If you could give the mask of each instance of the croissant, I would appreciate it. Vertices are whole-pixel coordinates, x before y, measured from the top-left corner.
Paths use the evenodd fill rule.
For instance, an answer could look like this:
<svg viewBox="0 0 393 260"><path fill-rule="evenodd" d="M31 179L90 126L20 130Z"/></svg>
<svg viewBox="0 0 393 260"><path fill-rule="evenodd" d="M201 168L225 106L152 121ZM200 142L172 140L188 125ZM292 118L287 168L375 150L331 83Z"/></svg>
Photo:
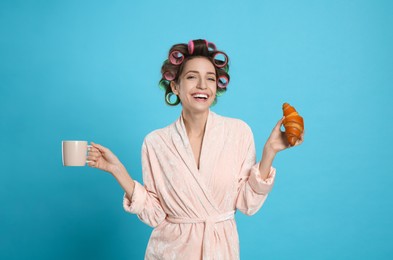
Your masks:
<svg viewBox="0 0 393 260"><path fill-rule="evenodd" d="M283 121L283 122L285 129L285 134L290 145L293 146L300 137L303 132L304 128L304 123L303 119L298 113L294 107L287 103L284 103L282 109L283 107L283 114L285 117Z"/></svg>

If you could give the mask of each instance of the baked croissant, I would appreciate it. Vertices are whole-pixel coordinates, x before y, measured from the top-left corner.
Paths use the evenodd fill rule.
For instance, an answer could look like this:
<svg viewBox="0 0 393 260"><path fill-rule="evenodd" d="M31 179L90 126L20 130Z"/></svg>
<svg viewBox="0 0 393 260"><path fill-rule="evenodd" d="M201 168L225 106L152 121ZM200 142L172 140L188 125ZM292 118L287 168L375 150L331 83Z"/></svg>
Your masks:
<svg viewBox="0 0 393 260"><path fill-rule="evenodd" d="M304 123L303 118L299 115L294 107L287 103L283 103L283 113L285 117L283 121L283 122L285 129L285 134L290 145L293 146L300 137L303 132L304 128Z"/></svg>

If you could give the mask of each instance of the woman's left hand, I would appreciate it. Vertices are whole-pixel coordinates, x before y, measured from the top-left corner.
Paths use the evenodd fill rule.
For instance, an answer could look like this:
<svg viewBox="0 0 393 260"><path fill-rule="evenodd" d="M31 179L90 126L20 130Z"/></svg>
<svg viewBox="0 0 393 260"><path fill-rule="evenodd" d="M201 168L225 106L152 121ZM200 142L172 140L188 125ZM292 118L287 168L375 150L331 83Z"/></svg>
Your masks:
<svg viewBox="0 0 393 260"><path fill-rule="evenodd" d="M278 121L276 125L273 129L265 145L265 149L267 149L273 152L274 154L288 148L300 145L304 140L304 130L300 137L293 146L290 145L285 135L285 132L281 131L281 126L284 119L284 117Z"/></svg>

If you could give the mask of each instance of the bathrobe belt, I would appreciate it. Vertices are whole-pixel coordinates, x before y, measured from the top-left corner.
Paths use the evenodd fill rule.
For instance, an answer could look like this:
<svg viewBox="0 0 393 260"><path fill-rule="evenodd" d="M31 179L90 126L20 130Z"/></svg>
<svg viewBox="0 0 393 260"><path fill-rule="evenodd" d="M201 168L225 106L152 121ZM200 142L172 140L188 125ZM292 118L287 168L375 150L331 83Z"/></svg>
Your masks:
<svg viewBox="0 0 393 260"><path fill-rule="evenodd" d="M171 223L180 224L187 224L204 223L205 225L203 240L203 259L205 260L209 259L213 259L214 250L209 243L214 241L214 225L217 223L229 220L234 218L235 211L231 211L219 215L211 216L205 219L196 218L192 218L173 216L167 215L166 220Z"/></svg>

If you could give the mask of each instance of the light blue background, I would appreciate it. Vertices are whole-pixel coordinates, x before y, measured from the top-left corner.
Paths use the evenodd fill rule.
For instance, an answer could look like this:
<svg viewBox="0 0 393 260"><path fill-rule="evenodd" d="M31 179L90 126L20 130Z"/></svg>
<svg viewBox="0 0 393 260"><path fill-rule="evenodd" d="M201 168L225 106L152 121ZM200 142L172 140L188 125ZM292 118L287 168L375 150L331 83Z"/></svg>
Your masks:
<svg viewBox="0 0 393 260"><path fill-rule="evenodd" d="M242 259L393 259L393 168L391 162L392 110L391 106L393 70L393 2L387 1L103 1L6 1L0 4L0 259L142 259L152 229L122 210L122 190L113 177L106 173L86 167L64 168L61 162L61 140L78 139L100 142L116 153L136 180L141 181L140 149L144 136L153 130L168 125L178 118L181 107L173 108L164 105L163 94L157 85L161 65L171 45L197 38L207 38L229 54L231 61L229 90L212 110L226 116L241 118L252 127L259 159L264 142L281 114L282 102L291 102L305 118L306 139L303 145L278 154L274 163L278 173L275 186L263 208L253 217L237 214Z"/></svg>

